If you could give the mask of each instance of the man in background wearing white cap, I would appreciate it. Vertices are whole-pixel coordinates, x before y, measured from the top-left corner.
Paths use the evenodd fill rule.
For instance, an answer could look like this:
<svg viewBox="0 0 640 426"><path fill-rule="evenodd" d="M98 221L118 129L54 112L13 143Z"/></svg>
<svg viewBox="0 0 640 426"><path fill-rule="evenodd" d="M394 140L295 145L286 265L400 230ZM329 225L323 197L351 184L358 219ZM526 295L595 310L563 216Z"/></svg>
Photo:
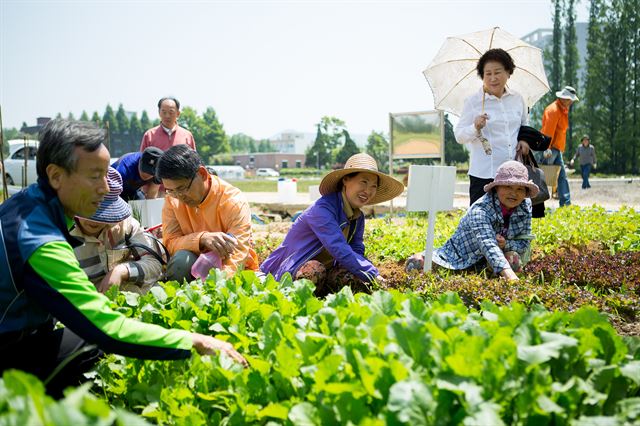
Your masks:
<svg viewBox="0 0 640 426"><path fill-rule="evenodd" d="M579 100L575 89L570 86L566 86L560 91L556 92L557 99L545 108L542 120L542 133L552 138L549 148L543 153L542 164L552 165L560 165L560 172L558 178L557 189L560 206L570 205L570 192L563 161L563 155L566 145L566 134L569 124L569 110L572 103Z"/></svg>

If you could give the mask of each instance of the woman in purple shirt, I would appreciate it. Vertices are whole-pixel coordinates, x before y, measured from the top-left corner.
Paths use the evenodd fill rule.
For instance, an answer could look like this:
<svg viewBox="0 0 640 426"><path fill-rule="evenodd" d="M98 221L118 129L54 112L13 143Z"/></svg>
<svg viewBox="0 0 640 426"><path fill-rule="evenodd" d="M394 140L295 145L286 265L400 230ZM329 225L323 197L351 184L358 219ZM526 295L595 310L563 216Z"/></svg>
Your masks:
<svg viewBox="0 0 640 426"><path fill-rule="evenodd" d="M364 255L363 235L364 231L364 216L360 210L363 206L375 204L389 200L401 194L404 188L403 184L386 174L379 172L374 158L362 153L353 156L348 159L343 169L333 171L324 177L320 185L321 198L312 205L296 220L283 242L266 260L260 267L263 272L273 274L278 280L286 273L290 273L294 279L308 278L316 284L316 294L321 295L337 289L334 285L339 278L346 282L353 280L368 282L375 280L384 281L378 271Z"/></svg>

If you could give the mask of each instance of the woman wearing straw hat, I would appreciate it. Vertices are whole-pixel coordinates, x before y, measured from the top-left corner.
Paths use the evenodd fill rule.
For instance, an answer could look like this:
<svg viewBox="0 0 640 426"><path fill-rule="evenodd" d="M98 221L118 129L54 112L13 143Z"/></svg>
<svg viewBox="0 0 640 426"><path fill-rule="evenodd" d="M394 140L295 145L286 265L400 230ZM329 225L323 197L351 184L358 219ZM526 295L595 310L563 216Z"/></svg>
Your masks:
<svg viewBox="0 0 640 426"><path fill-rule="evenodd" d="M142 246L154 251L155 246L145 234L139 222L131 216L131 207L120 197L123 187L121 175L114 167L109 167L107 178L109 190L95 213L90 218L75 217L76 226L69 233L84 243L73 250L84 271L99 291L103 293L112 285L117 285L123 290L134 292L141 294L145 293L160 279L162 272L161 262ZM142 253L137 254L138 248Z"/></svg>
<svg viewBox="0 0 640 426"><path fill-rule="evenodd" d="M511 160L502 164L498 169L495 179L484 187L485 195L472 205L461 220L453 236L440 248L434 251L432 260L436 265L453 270L481 270L488 266L492 271L509 280L518 280L516 273L523 267L526 260L524 255L529 251L531 227L531 202L529 198L537 196L539 189L528 177L528 171L522 163ZM424 256L422 252L408 259L406 266L407 270L422 268Z"/></svg>
<svg viewBox="0 0 640 426"><path fill-rule="evenodd" d="M307 209L295 222L282 243L265 261L260 268L263 272L273 274L278 280L286 273L290 273L294 279L308 278L316 284L316 294L322 295L340 288L334 284L336 279L341 278L345 281L353 279L367 283L377 279L382 280L377 269L364 256L365 249L363 244L364 218L360 208L389 200L401 194L404 188L402 183L379 171L375 159L363 152L349 158L343 169L333 171L324 177L319 187L322 197Z"/></svg>

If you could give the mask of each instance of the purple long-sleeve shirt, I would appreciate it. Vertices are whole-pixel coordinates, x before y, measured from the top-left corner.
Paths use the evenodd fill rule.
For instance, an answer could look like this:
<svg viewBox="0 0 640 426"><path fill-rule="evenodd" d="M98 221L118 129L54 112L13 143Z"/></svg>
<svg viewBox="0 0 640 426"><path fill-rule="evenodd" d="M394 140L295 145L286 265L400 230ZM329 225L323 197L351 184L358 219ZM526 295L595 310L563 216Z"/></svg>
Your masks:
<svg viewBox="0 0 640 426"><path fill-rule="evenodd" d="M316 257L324 247L333 258L336 264L346 269L364 281L370 281L379 275L378 271L364 255L363 235L364 231L364 215L349 221L343 207L343 200L340 192L324 195L312 205L296 220L282 243L265 261L261 266L261 270L266 273L271 273L278 280L288 271L293 277L304 263ZM350 227L347 239L343 233L344 227Z"/></svg>

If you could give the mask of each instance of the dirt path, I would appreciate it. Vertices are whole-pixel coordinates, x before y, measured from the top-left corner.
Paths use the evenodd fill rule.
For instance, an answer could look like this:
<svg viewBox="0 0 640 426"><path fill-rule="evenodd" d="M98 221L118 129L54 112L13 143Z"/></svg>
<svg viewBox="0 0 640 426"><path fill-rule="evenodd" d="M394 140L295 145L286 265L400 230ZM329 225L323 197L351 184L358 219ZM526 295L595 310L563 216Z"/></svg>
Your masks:
<svg viewBox="0 0 640 426"><path fill-rule="evenodd" d="M621 178L609 179L590 179L592 188L587 190L581 189L581 179L569 178L571 201L574 205L585 206L599 205L608 210L618 210L624 205L632 207L640 212L640 178L628 179ZM308 193L296 193L293 203L280 203L278 194L274 192L244 192L245 196L256 210L286 210L297 211L302 210L312 203ZM458 181L455 188L454 207L459 208L469 207L468 191L468 182ZM394 210L404 210L406 203L406 192L393 200ZM388 202L373 206L373 214L382 214L389 211L390 203ZM554 209L559 207L559 201L556 197L545 202L546 207Z"/></svg>

